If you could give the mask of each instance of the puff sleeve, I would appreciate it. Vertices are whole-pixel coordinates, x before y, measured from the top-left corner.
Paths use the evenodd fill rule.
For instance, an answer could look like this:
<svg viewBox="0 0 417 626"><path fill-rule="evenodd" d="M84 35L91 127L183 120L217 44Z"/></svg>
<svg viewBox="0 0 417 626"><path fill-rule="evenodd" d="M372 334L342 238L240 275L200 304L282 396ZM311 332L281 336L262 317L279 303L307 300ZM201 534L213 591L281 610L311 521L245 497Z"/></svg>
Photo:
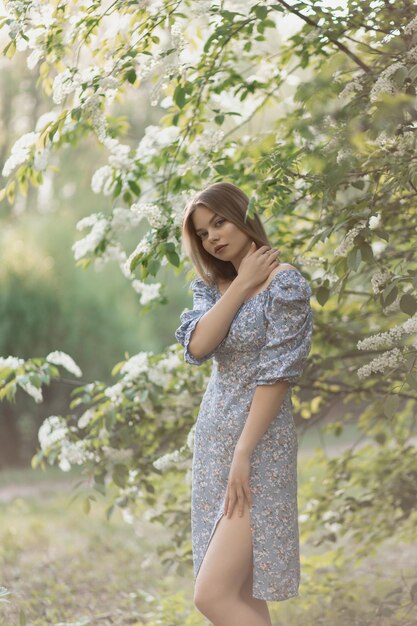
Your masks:
<svg viewBox="0 0 417 626"><path fill-rule="evenodd" d="M300 379L311 347L313 324L313 316L310 304L310 299L312 292L307 280L296 270L284 270L276 274L267 293L267 300L265 306L265 314L267 321L266 341L260 352L256 381L256 385L269 385L281 380L293 385Z"/></svg>
<svg viewBox="0 0 417 626"><path fill-rule="evenodd" d="M191 354L188 348L193 330L202 316L215 304L215 296L213 290L200 278L196 278L191 281L190 286L193 292L193 306L192 310L186 310L181 313L180 318L181 324L175 332L175 336L178 342L184 346L184 359L188 364L200 365L205 361L209 359L213 356L214 351L203 356L202 358L198 359Z"/></svg>

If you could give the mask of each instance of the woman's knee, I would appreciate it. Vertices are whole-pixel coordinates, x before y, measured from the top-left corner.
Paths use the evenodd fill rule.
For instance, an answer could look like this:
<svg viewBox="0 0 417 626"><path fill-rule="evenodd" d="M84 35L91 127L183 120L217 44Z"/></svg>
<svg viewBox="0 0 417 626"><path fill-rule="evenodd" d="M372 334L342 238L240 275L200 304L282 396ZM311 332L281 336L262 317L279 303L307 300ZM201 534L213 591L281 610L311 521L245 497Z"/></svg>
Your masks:
<svg viewBox="0 0 417 626"><path fill-rule="evenodd" d="M196 585L194 592L194 604L199 611L204 615L209 618L221 610L221 608L226 599L224 592L216 586L205 585Z"/></svg>

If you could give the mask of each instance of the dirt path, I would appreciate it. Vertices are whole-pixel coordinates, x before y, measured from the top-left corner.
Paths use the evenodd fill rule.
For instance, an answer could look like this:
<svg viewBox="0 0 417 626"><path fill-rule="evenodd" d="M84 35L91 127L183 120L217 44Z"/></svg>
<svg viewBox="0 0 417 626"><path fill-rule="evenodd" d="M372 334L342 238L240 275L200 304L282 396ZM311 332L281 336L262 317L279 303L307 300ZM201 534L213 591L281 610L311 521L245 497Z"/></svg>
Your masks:
<svg viewBox="0 0 417 626"><path fill-rule="evenodd" d="M23 498L34 497L41 495L52 494L61 491L69 494L72 489L72 485L78 481L71 481L67 480L54 480L36 483L10 485L6 486L0 486L0 503L6 503L11 501L16 498L22 497Z"/></svg>

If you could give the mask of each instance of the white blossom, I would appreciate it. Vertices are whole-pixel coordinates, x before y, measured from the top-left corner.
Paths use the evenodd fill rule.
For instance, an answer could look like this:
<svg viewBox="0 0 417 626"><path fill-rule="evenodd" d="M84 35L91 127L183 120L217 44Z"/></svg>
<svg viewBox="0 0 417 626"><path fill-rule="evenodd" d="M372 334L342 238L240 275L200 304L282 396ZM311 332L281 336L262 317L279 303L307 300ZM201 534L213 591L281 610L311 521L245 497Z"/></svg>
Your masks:
<svg viewBox="0 0 417 626"><path fill-rule="evenodd" d="M78 84L75 78L75 71L67 68L62 72L55 76L52 87L52 97L53 101L57 104L61 104L65 97L71 93L74 92Z"/></svg>
<svg viewBox="0 0 417 626"><path fill-rule="evenodd" d="M153 464L154 467L162 472L164 472L174 467L179 463L184 462L184 456L181 450L174 450L173 452L165 454L154 461Z"/></svg>
<svg viewBox="0 0 417 626"><path fill-rule="evenodd" d="M153 300L158 298L160 293L161 283L156 283L148 284L138 280L132 281L132 286L137 293L141 295L140 304L144 305Z"/></svg>
<svg viewBox="0 0 417 626"><path fill-rule="evenodd" d="M61 351L53 351L46 356L46 361L53 364L62 366L69 372L73 374L78 377L82 376L82 371L72 358L67 354Z"/></svg>
<svg viewBox="0 0 417 626"><path fill-rule="evenodd" d="M397 90L396 85L389 79L398 69L406 67L401 62L397 62L384 69L381 74L372 88L370 94L370 101L373 102L378 100L379 96L384 93L391 94L395 94Z"/></svg>
<svg viewBox="0 0 417 626"><path fill-rule="evenodd" d="M119 382L115 384L106 388L104 392L104 395L109 398L113 405L117 406L123 402L125 397L123 392L124 386L122 382Z"/></svg>
<svg viewBox="0 0 417 626"><path fill-rule="evenodd" d="M179 127L173 126L163 128L155 125L149 125L145 130L144 136L139 143L135 153L135 160L139 160L143 163L147 163L151 161L153 157L159 153L161 149L174 143L178 138L181 132Z"/></svg>
<svg viewBox="0 0 417 626"><path fill-rule="evenodd" d="M371 278L372 289L375 294L379 294L382 288L385 286L391 275L388 270L382 269L384 270L379 270L374 273Z"/></svg>
<svg viewBox="0 0 417 626"><path fill-rule="evenodd" d="M113 178L114 169L110 165L106 165L101 167L95 171L92 177L91 186L93 192L98 193L103 192L105 196L111 195L114 189L116 182Z"/></svg>
<svg viewBox="0 0 417 626"><path fill-rule="evenodd" d="M378 213L377 215L373 215L369 217L368 224L370 229L373 230L379 227L381 222L381 215Z"/></svg>
<svg viewBox="0 0 417 626"><path fill-rule="evenodd" d="M368 363L357 370L358 377L362 379L373 373L385 371L388 368L393 368L405 362L405 359L400 349L396 347L396 348L384 352L373 359Z"/></svg>
<svg viewBox="0 0 417 626"><path fill-rule="evenodd" d="M27 375L16 376L16 381L23 390L34 399L36 403L41 403L43 400L42 390L31 383Z"/></svg>
<svg viewBox="0 0 417 626"><path fill-rule="evenodd" d="M9 369L16 370L20 367L24 365L25 361L24 359L16 357L10 356L6 357L8 358L0 357L0 370L3 369Z"/></svg>
<svg viewBox="0 0 417 626"><path fill-rule="evenodd" d="M409 35L410 35L415 31L417 30L417 16L411 20L411 22L404 27L404 34Z"/></svg>
<svg viewBox="0 0 417 626"><path fill-rule="evenodd" d="M75 242L72 247L75 260L78 260L87 254L94 251L95 249L104 238L108 229L108 222L106 218L102 217L97 219L92 228L91 232L84 238Z"/></svg>
<svg viewBox="0 0 417 626"><path fill-rule="evenodd" d="M360 220L351 230L347 232L344 238L340 244L336 248L334 252L334 256L346 256L346 255L354 240L358 233L365 228L366 224L366 220Z"/></svg>
<svg viewBox="0 0 417 626"><path fill-rule="evenodd" d="M44 420L38 431L38 439L42 450L45 450L54 444L66 438L69 431L66 423L63 418L55 415L52 415Z"/></svg>
<svg viewBox="0 0 417 626"><path fill-rule="evenodd" d="M93 419L94 415L95 414L93 409L87 409L79 418L77 422L77 424L78 428L82 429L86 427L91 421Z"/></svg>
<svg viewBox="0 0 417 626"><path fill-rule="evenodd" d="M340 99L344 99L349 97L350 96L356 91L361 91L363 90L363 86L361 82L360 83L360 79L357 78L346 84L342 91L340 92L338 96Z"/></svg>
<svg viewBox="0 0 417 626"><path fill-rule="evenodd" d="M357 348L360 350L373 350L387 347L399 341L404 334L417 334L417 313L401 324L394 327L386 332L375 334L357 342Z"/></svg>
<svg viewBox="0 0 417 626"><path fill-rule="evenodd" d="M94 452L87 450L88 442L85 440L79 440L74 442L64 439L61 442L61 447L59 455L59 466L62 471L68 471L71 469L71 465L81 465L89 460L94 460L95 456Z"/></svg>
<svg viewBox="0 0 417 626"><path fill-rule="evenodd" d="M3 167L2 174L6 177L19 165L27 161L34 146L39 136L40 132L29 132L19 138L12 147L10 156L6 161Z"/></svg>
<svg viewBox="0 0 417 626"><path fill-rule="evenodd" d="M131 207L131 211L136 215L138 220L141 220L142 218L146 218L152 228L156 228L157 229L163 226L167 223L167 216L163 212L156 204L152 203L134 203Z"/></svg>
<svg viewBox="0 0 417 626"><path fill-rule="evenodd" d="M151 353L150 352L142 351L133 356L127 361L125 362L120 371L126 381L133 381L137 378L143 373L148 371L149 366L148 361L148 357Z"/></svg>
<svg viewBox="0 0 417 626"><path fill-rule="evenodd" d="M122 231L128 230L135 226L136 226L141 222L142 217L130 209L120 207L116 207L113 211L111 222L112 229Z"/></svg>
<svg viewBox="0 0 417 626"><path fill-rule="evenodd" d="M142 254L147 255L151 253L152 249L150 244L144 237L136 247L134 251L130 255L124 264L124 274L128 277L133 275L130 269L130 266L133 260L137 255Z"/></svg>

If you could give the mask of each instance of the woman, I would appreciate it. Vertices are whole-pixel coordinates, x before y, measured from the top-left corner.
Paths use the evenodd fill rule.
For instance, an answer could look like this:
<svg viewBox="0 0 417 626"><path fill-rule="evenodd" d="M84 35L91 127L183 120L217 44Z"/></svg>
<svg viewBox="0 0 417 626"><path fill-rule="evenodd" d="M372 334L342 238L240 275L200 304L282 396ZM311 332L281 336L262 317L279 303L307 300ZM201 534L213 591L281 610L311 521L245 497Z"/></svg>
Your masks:
<svg viewBox="0 0 417 626"><path fill-rule="evenodd" d="M187 206L183 220L183 243L200 277L190 281L194 296L193 309L181 314L181 324L174 334L184 348L184 358L189 364L199 365L213 357L212 373L201 403L195 428L192 473L192 539L195 580L194 602L197 608L217 626L263 626L271 624L266 600L283 600L298 595L300 571L297 496L297 436L292 413L291 388L299 378L310 350L313 320L309 300L312 292L308 283L293 265L279 263L277 250L271 247L259 217L245 218L249 198L231 183L216 183L199 192Z"/></svg>

